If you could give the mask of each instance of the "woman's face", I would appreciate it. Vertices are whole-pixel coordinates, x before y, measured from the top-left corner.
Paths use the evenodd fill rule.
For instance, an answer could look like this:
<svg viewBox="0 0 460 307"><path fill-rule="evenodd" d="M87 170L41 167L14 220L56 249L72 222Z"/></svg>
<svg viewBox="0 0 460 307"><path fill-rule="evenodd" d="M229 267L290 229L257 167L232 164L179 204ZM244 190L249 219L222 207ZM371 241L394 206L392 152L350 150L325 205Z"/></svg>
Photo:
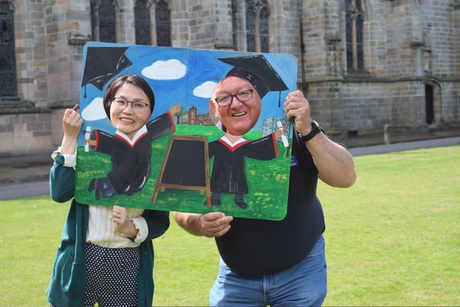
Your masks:
<svg viewBox="0 0 460 307"><path fill-rule="evenodd" d="M136 108L132 105L138 102L150 105L150 102L145 94L140 88L129 83L126 83L119 88L114 97L119 98L128 102L126 106L123 106L115 101L112 101L110 108L110 119L115 128L124 133L132 139L138 130L146 124L151 116L150 107Z"/></svg>
<svg viewBox="0 0 460 307"><path fill-rule="evenodd" d="M252 93L252 98L241 103L236 97L231 97L231 104L223 107L214 102L215 111L215 115L221 122L229 134L236 136L242 136L252 129L258 120L261 112L261 100L259 95L255 89ZM221 97L229 95L234 95L241 92L253 89L253 86L248 81L238 77L230 76L221 81L217 86L214 92L214 97Z"/></svg>

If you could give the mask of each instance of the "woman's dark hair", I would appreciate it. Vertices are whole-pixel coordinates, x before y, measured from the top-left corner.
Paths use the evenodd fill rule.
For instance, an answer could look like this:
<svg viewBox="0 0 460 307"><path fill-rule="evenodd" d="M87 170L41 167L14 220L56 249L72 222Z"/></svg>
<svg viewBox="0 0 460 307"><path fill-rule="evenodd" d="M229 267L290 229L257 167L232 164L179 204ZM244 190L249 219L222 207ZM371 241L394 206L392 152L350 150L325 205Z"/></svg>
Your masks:
<svg viewBox="0 0 460 307"><path fill-rule="evenodd" d="M137 75L133 74L124 74L119 76L111 82L106 91L103 98L104 108L108 118L110 119L110 108L112 100L115 96L116 92L125 84L128 83L140 88L144 92L148 98L150 103L150 112L152 115L154 107L155 99L153 91L149 84L141 77Z"/></svg>

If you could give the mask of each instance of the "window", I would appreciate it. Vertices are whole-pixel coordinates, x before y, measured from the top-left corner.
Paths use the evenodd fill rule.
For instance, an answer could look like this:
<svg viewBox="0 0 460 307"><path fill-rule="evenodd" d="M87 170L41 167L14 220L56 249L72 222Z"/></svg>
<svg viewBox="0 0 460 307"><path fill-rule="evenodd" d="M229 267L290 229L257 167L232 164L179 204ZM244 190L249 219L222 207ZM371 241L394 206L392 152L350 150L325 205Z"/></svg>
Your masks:
<svg viewBox="0 0 460 307"><path fill-rule="evenodd" d="M426 120L426 124L430 125L434 123L434 91L433 87L427 84L425 84L425 104Z"/></svg>
<svg viewBox="0 0 460 307"><path fill-rule="evenodd" d="M0 3L0 97L17 97L16 63L15 57L14 24L13 13L8 3Z"/></svg>
<svg viewBox="0 0 460 307"><path fill-rule="evenodd" d="M91 15L92 37L93 41L109 42L116 43L116 24L115 9L114 5L111 0L91 0Z"/></svg>
<svg viewBox="0 0 460 307"><path fill-rule="evenodd" d="M269 52L269 24L270 10L266 0L231 0L232 19L233 43L236 50L255 52Z"/></svg>
<svg viewBox="0 0 460 307"><path fill-rule="evenodd" d="M345 0L346 26L346 50L347 70L349 73L360 72L364 71L363 33L364 13L362 9L362 0Z"/></svg>
<svg viewBox="0 0 460 307"><path fill-rule="evenodd" d="M161 0L156 3L155 8L155 21L156 25L157 43L158 46L172 46L171 37L171 22L170 11L168 5L165 1Z"/></svg>
<svg viewBox="0 0 460 307"><path fill-rule="evenodd" d="M237 11L238 12L237 2L236 0L232 0L231 4L232 24L232 39L235 50L238 50L238 26L239 22L238 17Z"/></svg>
<svg viewBox="0 0 460 307"><path fill-rule="evenodd" d="M143 45L152 45L151 30L151 26L150 11L147 5L146 0L138 0L135 4L135 36L136 44Z"/></svg>
<svg viewBox="0 0 460 307"><path fill-rule="evenodd" d="M269 52L269 25L268 20L270 13L268 5L266 0L246 0L246 31L247 51L254 52Z"/></svg>

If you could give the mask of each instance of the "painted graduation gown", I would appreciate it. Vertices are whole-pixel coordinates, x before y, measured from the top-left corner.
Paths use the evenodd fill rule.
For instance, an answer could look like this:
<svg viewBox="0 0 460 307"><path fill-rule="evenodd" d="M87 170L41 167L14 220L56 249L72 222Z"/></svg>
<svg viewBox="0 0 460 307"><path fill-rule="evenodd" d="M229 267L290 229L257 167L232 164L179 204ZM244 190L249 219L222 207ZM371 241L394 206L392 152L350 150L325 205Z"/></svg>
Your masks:
<svg viewBox="0 0 460 307"><path fill-rule="evenodd" d="M161 137L174 132L175 128L174 122L171 114L167 112L154 119L148 123L138 131L132 140L122 133L117 131L114 135L98 130L93 131L92 139L95 139L97 143L93 148L94 151L100 152L111 156L112 169L107 176L115 191L119 194L132 194L141 191L150 175L150 164L152 148L151 142Z"/></svg>
<svg viewBox="0 0 460 307"><path fill-rule="evenodd" d="M210 183L212 192L217 192L237 194L247 194L249 191L246 175L245 166L245 158L249 158L259 160L272 160L278 155L275 134L271 134L257 140L251 141L241 139L233 144L228 140L225 136L215 141L209 143L209 157L214 159Z"/></svg>

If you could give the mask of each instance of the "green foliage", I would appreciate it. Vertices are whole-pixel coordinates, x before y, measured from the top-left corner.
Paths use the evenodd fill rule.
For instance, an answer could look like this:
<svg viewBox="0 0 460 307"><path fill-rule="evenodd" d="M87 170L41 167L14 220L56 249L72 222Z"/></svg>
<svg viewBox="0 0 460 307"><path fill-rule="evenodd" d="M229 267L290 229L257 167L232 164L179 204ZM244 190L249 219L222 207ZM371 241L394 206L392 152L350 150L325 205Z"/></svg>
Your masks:
<svg viewBox="0 0 460 307"><path fill-rule="evenodd" d="M460 196L460 146L426 149L387 154L355 157L358 180L351 189L335 189L320 183L318 193L324 208L327 227L325 232L329 290L324 306L404 306L458 305L460 298L458 287L460 283L460 263L458 259L460 252L459 202ZM46 196L0 202L0 306L47 306L45 291L49 281L55 254L69 203L57 204ZM154 241L156 259L154 272L156 288L154 302L155 306L203 306L208 304L208 292L217 274L219 258L213 239L195 237L181 230L172 219L171 227L164 235Z"/></svg>

